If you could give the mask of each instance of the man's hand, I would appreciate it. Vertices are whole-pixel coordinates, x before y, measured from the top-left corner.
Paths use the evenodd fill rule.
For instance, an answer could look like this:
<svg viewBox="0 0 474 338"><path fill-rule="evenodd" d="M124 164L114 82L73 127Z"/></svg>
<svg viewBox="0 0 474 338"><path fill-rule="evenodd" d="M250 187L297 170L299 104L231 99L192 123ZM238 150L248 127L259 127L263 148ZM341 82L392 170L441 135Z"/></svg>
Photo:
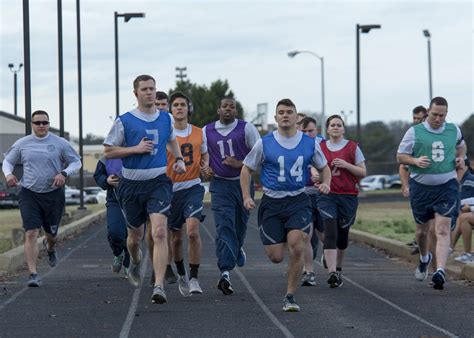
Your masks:
<svg viewBox="0 0 474 338"><path fill-rule="evenodd" d="M467 204L466 204L462 206L461 211L461 212L465 213L467 212L471 212L470 206Z"/></svg>
<svg viewBox="0 0 474 338"><path fill-rule="evenodd" d="M464 159L461 157L456 157L455 161L456 165L456 169L464 169L465 167Z"/></svg>
<svg viewBox="0 0 474 338"><path fill-rule="evenodd" d="M207 161L201 160L200 165L200 173L203 179L206 180L207 180L214 176L214 172L206 162Z"/></svg>
<svg viewBox="0 0 474 338"><path fill-rule="evenodd" d="M16 187L18 183L18 179L12 174L6 176L6 182L8 187Z"/></svg>
<svg viewBox="0 0 474 338"><path fill-rule="evenodd" d="M148 153L152 153L154 148L154 145L152 141L145 137L144 137L139 144L135 146L136 153L143 154Z"/></svg>
<svg viewBox="0 0 474 338"><path fill-rule="evenodd" d="M246 197L248 198L244 198L244 206L247 210L251 210L251 209L255 208L255 205L256 207L254 200L250 197Z"/></svg>
<svg viewBox="0 0 474 338"><path fill-rule="evenodd" d="M63 187L66 181L66 178L60 173L53 178L53 181L51 185L54 187L59 187L57 188Z"/></svg>
<svg viewBox="0 0 474 338"><path fill-rule="evenodd" d="M408 198L410 196L409 187L407 186L403 186L402 189L402 193L404 197Z"/></svg>
<svg viewBox="0 0 474 338"><path fill-rule="evenodd" d="M173 171L178 174L182 174L186 172L186 169L185 164L183 160L180 159L174 163L173 166Z"/></svg>
<svg viewBox="0 0 474 338"><path fill-rule="evenodd" d="M111 186L115 188L118 186L120 179L117 175L113 174L107 177L107 183Z"/></svg>
<svg viewBox="0 0 474 338"><path fill-rule="evenodd" d="M316 183L315 185L318 189L320 193L325 194L329 194L330 190L330 186L325 183Z"/></svg>
<svg viewBox="0 0 474 338"><path fill-rule="evenodd" d="M238 169L242 167L242 161L239 161L233 157L229 156L225 156L227 157L221 162L224 164L232 167Z"/></svg>
<svg viewBox="0 0 474 338"><path fill-rule="evenodd" d="M416 163L416 166L420 168L426 168L430 166L431 160L426 156L422 156L420 157L415 159Z"/></svg>
<svg viewBox="0 0 474 338"><path fill-rule="evenodd" d="M312 183L319 183L320 181L320 175L316 168L312 167L310 169L311 175L311 179Z"/></svg>

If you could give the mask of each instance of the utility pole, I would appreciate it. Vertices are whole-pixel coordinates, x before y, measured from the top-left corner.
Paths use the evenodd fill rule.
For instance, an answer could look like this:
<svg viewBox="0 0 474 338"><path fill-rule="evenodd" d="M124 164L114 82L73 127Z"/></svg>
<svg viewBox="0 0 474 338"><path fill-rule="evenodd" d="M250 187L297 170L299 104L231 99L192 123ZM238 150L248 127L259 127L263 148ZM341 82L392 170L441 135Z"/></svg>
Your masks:
<svg viewBox="0 0 474 338"><path fill-rule="evenodd" d="M180 82L183 82L184 80L187 76L185 73L187 69L187 67L176 67L175 69L178 74L176 74L176 78L178 78Z"/></svg>

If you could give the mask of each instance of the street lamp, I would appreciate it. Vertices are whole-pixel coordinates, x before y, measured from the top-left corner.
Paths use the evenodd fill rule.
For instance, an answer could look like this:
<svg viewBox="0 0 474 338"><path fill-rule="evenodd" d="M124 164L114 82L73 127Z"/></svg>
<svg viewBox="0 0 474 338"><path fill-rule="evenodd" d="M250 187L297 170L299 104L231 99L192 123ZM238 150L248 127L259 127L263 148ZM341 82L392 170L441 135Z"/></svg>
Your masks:
<svg viewBox="0 0 474 338"><path fill-rule="evenodd" d="M114 19L115 39L115 76L116 98L116 117L120 116L119 115L119 72L118 49L118 17L123 17L125 22L129 21L133 18L144 18L146 13L124 13L120 14L114 11Z"/></svg>
<svg viewBox="0 0 474 338"><path fill-rule="evenodd" d="M427 39L428 53L428 61L429 81L429 99L431 102L432 96L432 79L431 60L431 35L429 31L429 30L426 29L422 31L424 35Z"/></svg>
<svg viewBox="0 0 474 338"><path fill-rule="evenodd" d="M321 115L322 113L321 132L324 137L325 135L325 130L324 126L325 122L325 95L324 74L324 58L313 52L312 51L304 50L300 51L296 50L295 51L291 51L287 53L288 57L293 58L297 55L303 53L310 54L314 56L320 60L321 62L321 91L322 99L321 97L322 106Z"/></svg>
<svg viewBox="0 0 474 338"><path fill-rule="evenodd" d="M12 73L13 71L14 77L14 115L16 116L18 115L17 110L17 74L21 69L23 67L23 63L20 63L17 69L14 69L15 65L12 63L11 63L7 65Z"/></svg>
<svg viewBox="0 0 474 338"><path fill-rule="evenodd" d="M356 27L356 103L357 125L357 141L361 144L361 136L360 113L360 51L359 44L360 32L364 33L368 33L372 29L380 29L382 25L361 25L357 24Z"/></svg>

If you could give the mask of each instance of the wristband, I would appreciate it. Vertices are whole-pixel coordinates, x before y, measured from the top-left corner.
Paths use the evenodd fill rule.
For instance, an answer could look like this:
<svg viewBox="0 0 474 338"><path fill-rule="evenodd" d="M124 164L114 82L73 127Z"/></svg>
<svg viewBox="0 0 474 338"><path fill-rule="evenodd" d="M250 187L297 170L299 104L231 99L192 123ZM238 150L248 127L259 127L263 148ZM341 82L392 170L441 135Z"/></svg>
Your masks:
<svg viewBox="0 0 474 338"><path fill-rule="evenodd" d="M66 179L68 177L67 173L65 171L61 171L60 174L64 176Z"/></svg>
<svg viewBox="0 0 474 338"><path fill-rule="evenodd" d="M175 163L181 160L182 161L184 162L184 158L182 157L178 157L175 159Z"/></svg>

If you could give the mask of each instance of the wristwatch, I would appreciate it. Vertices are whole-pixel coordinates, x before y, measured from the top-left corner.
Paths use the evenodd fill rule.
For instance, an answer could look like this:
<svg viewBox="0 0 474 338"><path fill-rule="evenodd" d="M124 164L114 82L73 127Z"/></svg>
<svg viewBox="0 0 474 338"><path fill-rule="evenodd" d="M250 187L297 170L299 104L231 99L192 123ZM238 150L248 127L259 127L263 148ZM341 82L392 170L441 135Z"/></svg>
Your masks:
<svg viewBox="0 0 474 338"><path fill-rule="evenodd" d="M60 174L64 176L66 179L68 177L67 173L65 171L61 171Z"/></svg>
<svg viewBox="0 0 474 338"><path fill-rule="evenodd" d="M179 161L180 160L184 162L184 158L182 157L176 157L175 162L175 163Z"/></svg>

